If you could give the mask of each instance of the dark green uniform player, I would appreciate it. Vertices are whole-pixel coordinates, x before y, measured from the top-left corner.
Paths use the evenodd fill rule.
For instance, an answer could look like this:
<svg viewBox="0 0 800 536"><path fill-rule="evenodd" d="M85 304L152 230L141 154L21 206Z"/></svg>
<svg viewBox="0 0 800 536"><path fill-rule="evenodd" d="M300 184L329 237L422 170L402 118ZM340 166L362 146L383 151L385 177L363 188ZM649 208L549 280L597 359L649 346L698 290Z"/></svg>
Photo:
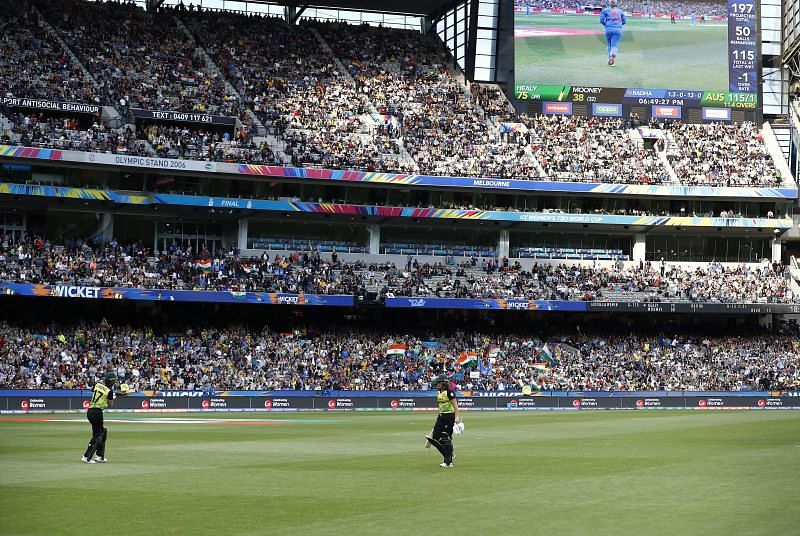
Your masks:
<svg viewBox="0 0 800 536"><path fill-rule="evenodd" d="M452 439L454 424L460 420L457 401L454 392L448 388L449 380L444 376L438 376L435 381L437 388L437 401L439 410L437 419L433 430L430 435L426 436L426 440L436 448L443 456L444 460L440 467L452 468L454 455Z"/></svg>
<svg viewBox="0 0 800 536"><path fill-rule="evenodd" d="M113 405L114 394L113 389L117 379L115 373L109 372L105 374L103 382L99 382L94 386L87 413L87 418L92 427L92 437L84 454L81 461L85 463L103 463L107 462L105 455L105 449L107 438L107 430L104 426L103 417L103 410ZM97 459L93 459L96 453Z"/></svg>

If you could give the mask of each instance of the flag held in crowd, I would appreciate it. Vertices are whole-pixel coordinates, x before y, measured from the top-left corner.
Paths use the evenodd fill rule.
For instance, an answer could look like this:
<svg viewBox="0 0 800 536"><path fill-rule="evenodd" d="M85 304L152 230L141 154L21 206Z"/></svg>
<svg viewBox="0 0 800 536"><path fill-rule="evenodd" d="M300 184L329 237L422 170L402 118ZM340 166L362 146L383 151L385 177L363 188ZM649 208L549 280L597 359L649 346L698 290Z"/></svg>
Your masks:
<svg viewBox="0 0 800 536"><path fill-rule="evenodd" d="M212 266L212 261L209 259L205 259L203 260L197 260L194 264L195 268L206 271L210 271Z"/></svg>
<svg viewBox="0 0 800 536"><path fill-rule="evenodd" d="M389 357L395 356L400 357L404 357L407 349L406 345L402 344L393 344L388 347L386 352L386 356Z"/></svg>
<svg viewBox="0 0 800 536"><path fill-rule="evenodd" d="M456 360L455 363L457 366L466 367L476 367L478 362L478 357L476 352L462 352Z"/></svg>
<svg viewBox="0 0 800 536"><path fill-rule="evenodd" d="M547 364L551 365L555 365L557 362L553 352L548 343L545 343L542 347L539 353L539 358L546 362Z"/></svg>

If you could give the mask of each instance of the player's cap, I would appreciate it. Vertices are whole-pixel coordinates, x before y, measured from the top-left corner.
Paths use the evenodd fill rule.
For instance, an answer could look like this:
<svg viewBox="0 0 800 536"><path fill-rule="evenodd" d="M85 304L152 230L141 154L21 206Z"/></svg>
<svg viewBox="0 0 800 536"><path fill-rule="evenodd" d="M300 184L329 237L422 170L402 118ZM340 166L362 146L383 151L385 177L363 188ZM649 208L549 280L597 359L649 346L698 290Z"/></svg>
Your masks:
<svg viewBox="0 0 800 536"><path fill-rule="evenodd" d="M112 384L116 382L117 378L116 374L112 372L106 372L104 376L104 382L107 383L111 382Z"/></svg>
<svg viewBox="0 0 800 536"><path fill-rule="evenodd" d="M435 384L444 383L449 383L449 379L444 375L440 375L435 378L433 383Z"/></svg>

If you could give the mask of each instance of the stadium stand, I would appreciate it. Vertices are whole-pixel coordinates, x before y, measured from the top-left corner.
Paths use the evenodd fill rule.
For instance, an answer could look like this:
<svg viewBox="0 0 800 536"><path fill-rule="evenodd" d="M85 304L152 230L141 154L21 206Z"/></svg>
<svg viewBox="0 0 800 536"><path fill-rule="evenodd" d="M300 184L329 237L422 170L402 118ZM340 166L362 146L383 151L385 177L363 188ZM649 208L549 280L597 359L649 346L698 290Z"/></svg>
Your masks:
<svg viewBox="0 0 800 536"><path fill-rule="evenodd" d="M4 55L0 63L0 95L46 99L59 102L98 103L98 98L91 80L86 79L80 66L74 64L60 45L40 24L37 14L14 2L4 1L0 3L2 10L0 16L0 49Z"/></svg>
<svg viewBox="0 0 800 536"><path fill-rule="evenodd" d="M53 25L100 85L98 95L103 103L118 107L123 111L128 108L201 112L214 115L239 117L243 107L236 97L227 92L224 82L204 65L194 46L179 29L174 18L149 13L132 4L89 2L50 1L39 3L38 7L48 21Z"/></svg>
<svg viewBox="0 0 800 536"><path fill-rule="evenodd" d="M227 133L214 132L204 129L194 129L184 126L151 124L144 126L144 134L156 155L163 158L181 158L216 161L261 164L280 164L281 162L267 142L263 141L258 144L245 130L237 129L232 137Z"/></svg>
<svg viewBox="0 0 800 536"><path fill-rule="evenodd" d="M354 294L357 290L358 276L353 270L360 265L342 265L321 260L316 252L278 256L272 259L264 255L259 258L240 258L233 256L220 256L213 258L208 251L192 251L191 247L183 249L175 245L165 252L152 252L138 244L123 246L113 242L104 247L94 248L87 243L80 241L55 246L39 237L26 241L18 242L0 255L0 280L46 284L67 284L159 289L195 289L239 291L255 290L273 292L306 292L318 294Z"/></svg>
<svg viewBox="0 0 800 536"><path fill-rule="evenodd" d="M400 150L395 140L387 137L376 139L373 134L376 125L370 117L366 98L358 91L354 82L336 63L335 59L316 32L306 27L288 26L278 19L206 12L183 15L188 25L231 81L253 106L256 113L264 125L284 139L286 152L295 166L308 166L373 170L412 171L411 164L400 162Z"/></svg>
<svg viewBox="0 0 800 536"><path fill-rule="evenodd" d="M384 295L468 298L511 298L565 300L659 301L666 300L705 303L800 303L800 296L793 292L788 267L778 265L724 267L718 262L694 269L648 263L626 268L616 263L605 267L535 264L529 271L510 259L478 258L479 249L474 251L453 251L444 255L470 258L456 265L420 263L412 257L420 250L395 244L397 251L409 256L404 270L391 263L342 262L335 253L358 248L345 242L265 242L274 250L299 244L301 251L269 256L266 252L259 257L241 257L232 253L212 255L206 250L197 251L174 244L168 252L151 252L140 244L122 246L114 241L102 247L80 241L57 245L36 236L14 242L3 236L0 251L0 281L40 284L61 284L158 289L195 289L235 291L304 292L315 294L353 294L372 290ZM566 251L540 248L554 259L599 256L600 253L570 253ZM333 251L331 259L322 258L322 247Z"/></svg>
<svg viewBox="0 0 800 536"><path fill-rule="evenodd" d="M631 140L624 121L619 118L593 118L541 115L528 119L527 124L532 133L533 149L547 175L562 180L609 182L636 184L658 184L670 181L670 175L664 163L654 149L644 148L641 141Z"/></svg>
<svg viewBox="0 0 800 536"><path fill-rule="evenodd" d="M121 379L137 389L168 389L329 390L411 390L428 388L430 379L441 371L451 374L457 389L511 390L523 383L542 389L605 391L668 390L795 390L800 388L800 348L796 333L769 335L696 337L581 335L498 334L466 331L422 334L361 329L298 329L287 332L240 327L176 329L158 325L113 325L107 322L21 326L0 320L0 388L88 388L104 370L115 370ZM474 351L484 372L479 379L471 379L467 372L476 367L453 367L453 357ZM545 362L540 351L545 342L551 349L555 362ZM402 355L386 355L389 345L405 346Z"/></svg>
<svg viewBox="0 0 800 536"><path fill-rule="evenodd" d="M8 116L15 126L11 134L4 134L2 138L5 144L12 142L31 147L48 148L89 152L97 152L143 156L151 154L145 142L139 139L131 128L115 129L108 129L98 122L94 122L91 127L83 128L76 120L65 117L41 117L34 114L23 114L13 113Z"/></svg>
<svg viewBox="0 0 800 536"><path fill-rule="evenodd" d="M642 184L671 184L731 186L777 186L793 180L778 173L757 127L750 123L697 125L653 123L652 133L659 141L650 148L634 130L635 124L623 119L517 115L498 86L465 83L449 65L441 43L418 32L343 23L306 21L293 27L276 18L196 9L148 13L132 4L57 1L36 3L39 10L82 64L78 65L32 11L7 10L0 22L4 30L3 51L8 60L2 62L3 81L0 90L10 95L113 106L126 121L131 108L203 113L237 118L237 126L225 132L172 124L135 124L119 130L106 126L102 137L94 125L79 121L64 132L31 133L31 124L49 124L54 118L7 109L0 111L12 128L3 133L4 142L42 147L232 162L457 176ZM26 61L25 50L42 50Z"/></svg>
<svg viewBox="0 0 800 536"><path fill-rule="evenodd" d="M679 150L671 158L673 167L681 183L687 185L764 186L772 187L781 185L782 179L780 172L776 170L772 158L766 149L762 136L755 124L750 122L729 125L721 123L695 124L665 122L664 126Z"/></svg>
<svg viewBox="0 0 800 536"><path fill-rule="evenodd" d="M494 177L529 177L536 174L536 167L530 154L523 146L504 143L490 127L473 104L464 85L448 69L443 49L429 36L405 30L383 29L365 26L354 27L343 24L318 24L317 28L338 56L345 60L348 69L380 113L398 119L401 123L402 140L423 173L435 175Z"/></svg>

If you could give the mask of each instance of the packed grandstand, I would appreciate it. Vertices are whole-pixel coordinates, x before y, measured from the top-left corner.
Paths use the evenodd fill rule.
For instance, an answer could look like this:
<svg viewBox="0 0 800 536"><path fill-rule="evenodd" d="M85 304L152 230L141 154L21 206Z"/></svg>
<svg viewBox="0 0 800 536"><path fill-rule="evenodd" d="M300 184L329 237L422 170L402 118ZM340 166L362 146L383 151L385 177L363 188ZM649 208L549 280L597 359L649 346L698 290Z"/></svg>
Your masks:
<svg viewBox="0 0 800 536"><path fill-rule="evenodd" d="M632 534L798 534L800 381L800 0L0 0L0 534L90 535L108 518L120 533L417 535L439 518L465 535L524 531Z"/></svg>
<svg viewBox="0 0 800 536"><path fill-rule="evenodd" d="M250 257L220 253L213 257L207 250L196 251L176 245L156 255L140 244L120 245L115 240L98 248L84 241L57 245L36 236L11 243L7 237L0 237L0 242L9 246L0 248L0 281L41 285L64 285L125 288L271 292L321 294L354 294L371 290L386 295L425 297L542 299L547 300L681 301L735 303L800 303L800 295L792 291L792 280L787 268L779 264L727 266L717 262L691 269L664 263L641 263L637 266L581 266L565 264L535 264L528 271L516 260L473 257L454 265L443 263L420 263L410 255L405 265L397 266L393 263L342 262L334 252L331 258L323 257L317 247L310 251Z"/></svg>
<svg viewBox="0 0 800 536"><path fill-rule="evenodd" d="M795 321L779 322L779 314L800 312L800 268L780 240L790 229L796 185L769 130L752 121L704 122L641 119L637 111L613 118L545 114L520 110L500 85L467 81L442 41L431 33L327 20L302 19L295 25L275 16L177 6L147 11L132 2L0 1L0 140L5 156L42 148L89 153L77 166L3 162L0 195L0 389L85 389L109 369L135 389L244 390L425 390L434 376L446 373L460 390L515 391L520 389L598 391L671 390L800 390L800 332ZM700 320L640 331L630 317L562 316L556 329L537 329L552 302L613 305L680 304L691 310L722 304L732 320L723 327ZM157 170L91 168L97 153L257 166L264 181ZM202 309L223 294L239 298L248 293L293 296L279 328L222 318L232 309ZM180 321L145 318L135 306L157 317L169 304L129 304L122 291L194 291L202 318L186 307ZM30 316L31 304L56 300L55 287L116 290L110 303ZM623 2L622 9L635 13L724 16L724 5L698 2ZM388 320L361 310L399 297L424 310L426 298L453 305L432 320L415 311ZM347 312L305 322L297 296L352 296ZM553 181L552 191L501 191L469 178ZM356 174L339 174L347 184L304 184L299 178L331 178L324 170L375 172L383 181L370 190L357 183ZM581 2L515 0L516 11L592 9ZM414 189L410 176L453 177L452 188ZM492 311L513 300L525 312ZM254 210L257 200L276 202L277 209ZM484 308L460 319L457 309Z"/></svg>
<svg viewBox="0 0 800 536"><path fill-rule="evenodd" d="M529 385L542 390L611 391L678 390L717 391L800 390L800 346L797 325L784 326L784 333L716 336L660 335L531 334L449 330L445 332L398 332L359 328L304 328L281 332L264 327L256 329L244 325L179 329L156 325L113 325L104 320L98 323L34 325L0 324L0 386L7 388L88 388L102 371L114 370L124 381L140 389L245 390L427 390L436 374L447 373L459 389L513 391ZM479 378L470 378L470 370L481 371Z"/></svg>
<svg viewBox="0 0 800 536"><path fill-rule="evenodd" d="M505 94L494 86L466 84L447 59L447 51L436 38L413 31L304 20L294 27L275 17L184 8L163 8L161 13L149 13L134 4L60 1L7 2L0 23L3 30L0 93L8 99L34 99L103 106L119 119L103 123L96 115L63 117L5 105L0 108L1 142L21 146L212 161L436 175L612 183L774 187L793 181L776 168L758 127L748 121L730 125L669 123L651 124L648 133L660 142L646 144L637 119L561 117L515 113ZM224 128L217 125L163 124L138 116L136 110L195 113L232 119Z"/></svg>

